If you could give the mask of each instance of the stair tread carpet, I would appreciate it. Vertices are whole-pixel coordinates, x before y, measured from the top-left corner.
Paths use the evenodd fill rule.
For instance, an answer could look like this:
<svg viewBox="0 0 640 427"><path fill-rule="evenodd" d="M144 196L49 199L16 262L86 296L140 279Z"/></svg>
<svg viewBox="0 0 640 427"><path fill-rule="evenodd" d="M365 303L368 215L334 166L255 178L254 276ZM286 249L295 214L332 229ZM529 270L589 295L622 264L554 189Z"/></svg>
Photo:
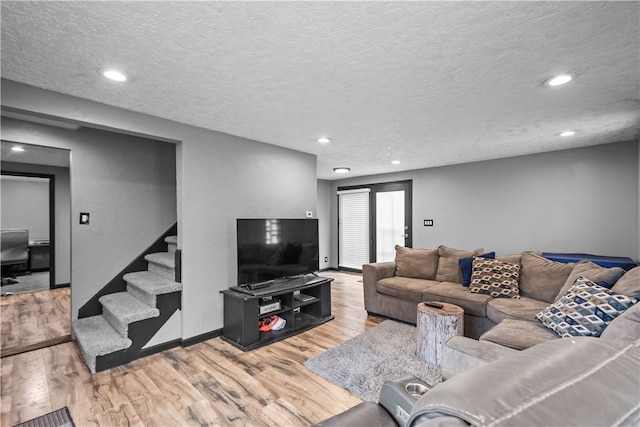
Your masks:
<svg viewBox="0 0 640 427"><path fill-rule="evenodd" d="M130 339L119 334L102 315L89 317L75 320L73 324L75 334L84 352L94 357L111 353L129 348L133 342Z"/></svg>
<svg viewBox="0 0 640 427"><path fill-rule="evenodd" d="M177 236L169 236L164 239L165 243L170 244L177 245Z"/></svg>
<svg viewBox="0 0 640 427"><path fill-rule="evenodd" d="M158 253L154 253L145 255L145 260L151 263L154 263L165 267L170 269L175 268L175 255L168 252L160 252Z"/></svg>
<svg viewBox="0 0 640 427"><path fill-rule="evenodd" d="M127 292L121 292L102 296L99 300L103 307L107 311L123 323L131 323L159 316L159 310L146 304Z"/></svg>
<svg viewBox="0 0 640 427"><path fill-rule="evenodd" d="M124 280L130 285L142 291L151 295L159 295L183 290L182 289L182 284L171 280L149 271L139 271L141 272L128 273L123 276Z"/></svg>

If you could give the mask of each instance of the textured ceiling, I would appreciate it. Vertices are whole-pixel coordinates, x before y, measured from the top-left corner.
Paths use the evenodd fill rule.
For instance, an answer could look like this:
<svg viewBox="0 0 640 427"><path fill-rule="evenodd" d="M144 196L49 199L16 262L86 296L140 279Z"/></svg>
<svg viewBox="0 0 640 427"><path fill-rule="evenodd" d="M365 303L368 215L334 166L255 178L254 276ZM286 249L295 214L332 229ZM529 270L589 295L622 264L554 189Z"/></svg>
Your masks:
<svg viewBox="0 0 640 427"><path fill-rule="evenodd" d="M140 2L2 2L2 77L119 107L318 155L318 178L335 179L332 167L349 166L354 176L430 167L634 139L640 136L640 2ZM102 81L96 70L108 66L117 66L134 78L123 86ZM554 74L575 73L578 79L559 88L542 87L542 82ZM580 133L573 138L559 138L557 133L572 128ZM325 146L315 142L323 134L334 140Z"/></svg>

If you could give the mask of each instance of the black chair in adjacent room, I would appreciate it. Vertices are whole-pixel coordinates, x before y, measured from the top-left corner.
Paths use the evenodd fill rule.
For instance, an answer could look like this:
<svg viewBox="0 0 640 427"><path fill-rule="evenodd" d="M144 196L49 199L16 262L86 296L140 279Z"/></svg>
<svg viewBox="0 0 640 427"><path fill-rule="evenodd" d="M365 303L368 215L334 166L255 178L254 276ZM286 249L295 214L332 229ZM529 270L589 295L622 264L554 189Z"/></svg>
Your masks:
<svg viewBox="0 0 640 427"><path fill-rule="evenodd" d="M18 282L15 279L16 275L12 272L17 265L28 263L29 257L29 233L27 229L6 229L1 231L0 242L0 261L2 272L2 286Z"/></svg>

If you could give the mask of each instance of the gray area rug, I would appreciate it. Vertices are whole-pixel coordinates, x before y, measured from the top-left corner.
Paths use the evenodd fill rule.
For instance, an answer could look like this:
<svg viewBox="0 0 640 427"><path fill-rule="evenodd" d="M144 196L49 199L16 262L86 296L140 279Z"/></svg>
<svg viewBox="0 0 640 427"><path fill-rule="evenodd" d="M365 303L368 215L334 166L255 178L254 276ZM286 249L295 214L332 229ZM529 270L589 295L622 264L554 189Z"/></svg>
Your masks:
<svg viewBox="0 0 640 427"><path fill-rule="evenodd" d="M413 375L432 385L441 382L441 373L432 366L418 359L415 354L416 350L416 330L414 326L390 320L386 320L370 330L351 339L308 360L304 364L309 370L342 387L347 389L365 401L378 402L380 390L384 382L406 376Z"/></svg>

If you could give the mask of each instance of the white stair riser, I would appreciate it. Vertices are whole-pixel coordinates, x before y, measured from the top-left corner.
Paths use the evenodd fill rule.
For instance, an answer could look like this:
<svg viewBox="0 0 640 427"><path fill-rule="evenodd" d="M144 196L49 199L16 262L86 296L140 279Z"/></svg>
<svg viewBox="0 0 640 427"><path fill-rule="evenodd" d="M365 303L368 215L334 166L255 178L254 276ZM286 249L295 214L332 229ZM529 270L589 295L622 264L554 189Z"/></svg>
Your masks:
<svg viewBox="0 0 640 427"><path fill-rule="evenodd" d="M128 337L128 324L121 321L117 318L107 309L103 307L103 315L105 318L118 333L124 337Z"/></svg>
<svg viewBox="0 0 640 427"><path fill-rule="evenodd" d="M82 346L82 345L79 340L78 343L80 348L81 354L90 372L93 374L95 373L96 357L95 355L91 355L86 352Z"/></svg>
<svg viewBox="0 0 640 427"><path fill-rule="evenodd" d="M128 283L127 288L127 292L129 293L144 303L152 307L156 307L156 296L143 291L136 287Z"/></svg>
<svg viewBox="0 0 640 427"><path fill-rule="evenodd" d="M148 266L148 270L159 275L168 279L173 280L175 279L175 272L173 268L169 268L149 261Z"/></svg>

